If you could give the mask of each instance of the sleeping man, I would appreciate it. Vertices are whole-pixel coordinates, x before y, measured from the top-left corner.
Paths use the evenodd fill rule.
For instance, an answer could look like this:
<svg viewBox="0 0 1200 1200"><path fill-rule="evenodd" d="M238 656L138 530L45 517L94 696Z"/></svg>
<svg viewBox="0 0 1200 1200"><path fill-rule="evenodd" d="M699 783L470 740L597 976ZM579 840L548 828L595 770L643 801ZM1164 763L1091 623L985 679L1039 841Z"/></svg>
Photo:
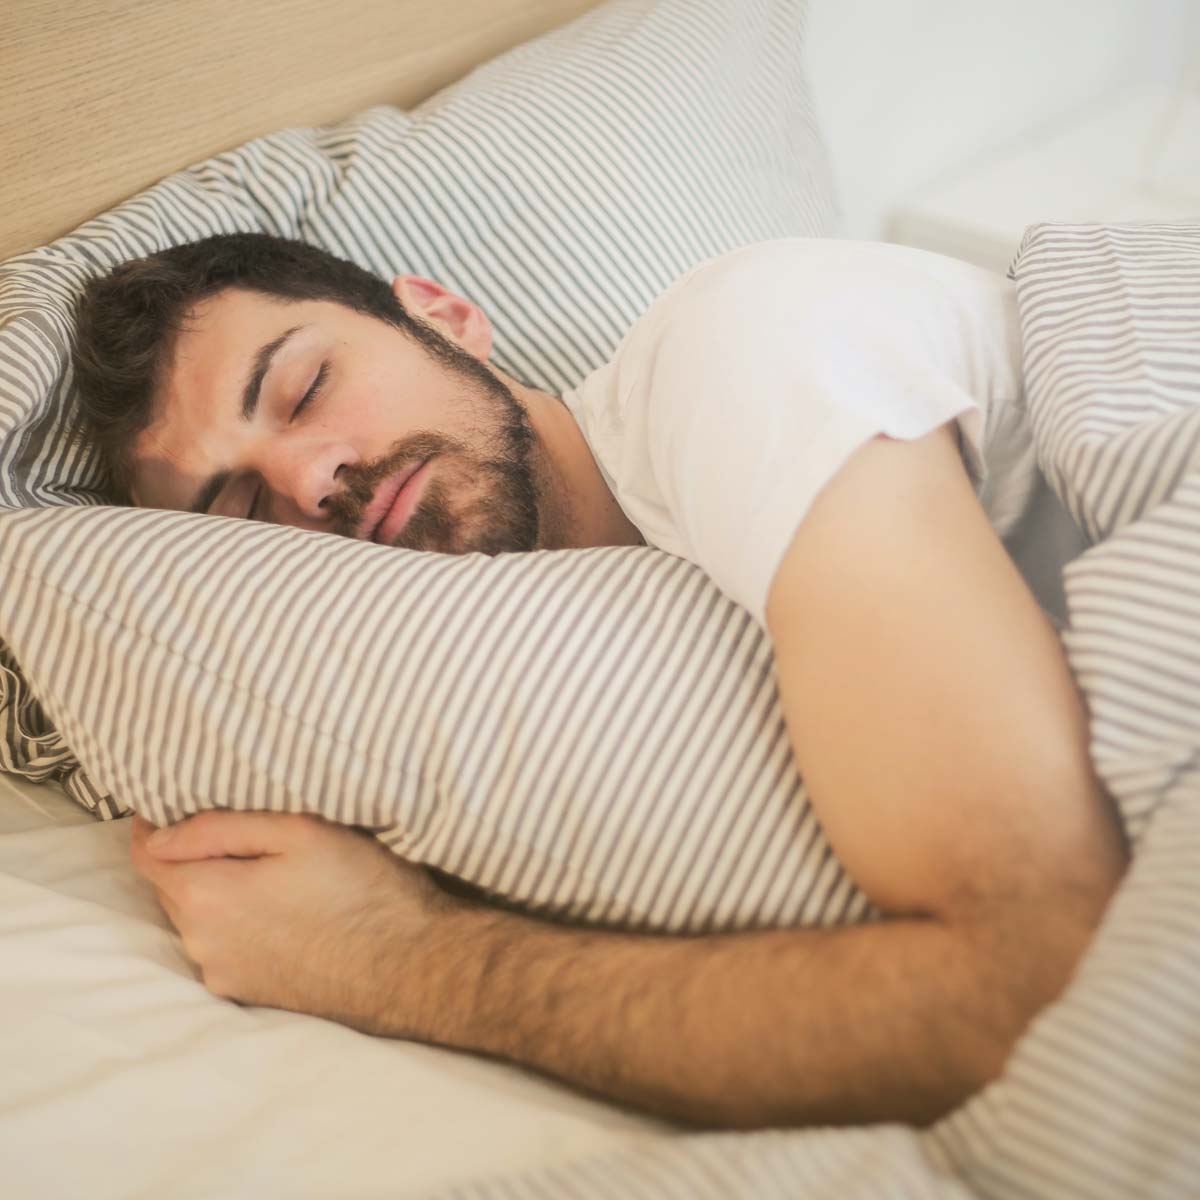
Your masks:
<svg viewBox="0 0 1200 1200"><path fill-rule="evenodd" d="M416 549L457 554L647 543L694 561L768 630L794 758L832 846L884 919L850 927L683 937L626 935L534 921L448 892L361 831L298 815L209 812L160 833L136 817L132 853L216 995L328 1017L374 1034L417 1039L510 1059L620 1101L685 1120L728 1127L936 1119L997 1075L1029 1019L1063 990L1123 871L1127 856L1110 802L1089 765L1087 717L1054 628L996 532L1020 522L1032 491L1022 478L1020 353L1012 285L1001 277L941 256L889 245L800 239L752 246L703 265L671 288L635 323L610 362L560 398L521 384L491 365L492 330L481 308L432 281L406 275L389 284L318 249L258 235L225 235L164 252L94 282L81 302L76 367L87 424L126 499L136 504L262 520Z"/></svg>

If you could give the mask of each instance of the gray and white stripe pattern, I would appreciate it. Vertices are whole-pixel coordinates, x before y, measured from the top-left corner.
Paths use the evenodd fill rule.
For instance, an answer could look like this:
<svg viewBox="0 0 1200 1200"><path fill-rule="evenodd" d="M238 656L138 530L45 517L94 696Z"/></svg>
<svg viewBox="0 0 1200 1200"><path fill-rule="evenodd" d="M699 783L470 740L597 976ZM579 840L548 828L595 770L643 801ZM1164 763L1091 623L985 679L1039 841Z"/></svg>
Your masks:
<svg viewBox="0 0 1200 1200"><path fill-rule="evenodd" d="M1041 460L1060 495L1098 542L1067 568L1068 654L1092 713L1092 757L1115 799L1135 849L1134 861L1088 953L1063 997L1033 1023L998 1081L928 1132L895 1128L683 1137L535 1174L462 1186L452 1193L459 1200L658 1197L805 1197L811 1200L986 1197L990 1200L1189 1200L1200 1194L1200 679L1200 469L1195 453L1200 427L1200 229L1200 225L1036 226L1028 231L1013 268L1022 322L1028 397Z"/></svg>
<svg viewBox="0 0 1200 1200"><path fill-rule="evenodd" d="M0 619L16 652L38 682L48 710L94 779L159 824L212 807L317 813L331 820L369 827L399 855L441 868L531 910L615 927L693 931L860 921L874 912L831 855L798 777L776 692L770 644L750 617L687 561L645 547L464 557L422 554L250 522L106 508L17 512L0 523L0 552L9 568Z"/></svg>
<svg viewBox="0 0 1200 1200"><path fill-rule="evenodd" d="M1093 721L1093 758L1136 841L1163 793L1194 768L1200 737L1200 643L1195 615L1200 612L1200 577L1195 556L1195 508L1200 466L1200 246L1196 226L1161 225L1101 227L1038 226L1026 236L1017 277L1031 414L1043 469L1077 521L1099 545L1066 571L1071 623L1065 639L1072 665L1088 699ZM1059 262L1093 264L1073 271L1068 286L1057 273Z"/></svg>
<svg viewBox="0 0 1200 1200"><path fill-rule="evenodd" d="M800 67L806 11L805 0L618 0L497 59L409 114L380 107L327 130L286 130L179 173L53 244L0 266L0 509L105 503L104 479L93 453L71 442L70 309L84 280L126 259L217 232L256 230L311 240L388 278L403 271L432 276L482 304L496 328L495 360L506 372L549 391L561 391L604 362L633 320L671 282L701 261L753 241L792 235L830 236L837 229L828 162ZM10 652L0 677L0 706L14 735L0 742L0 769L41 777L50 758L65 787L102 817L128 811L82 773L70 740L39 719L37 744L15 730L14 714L32 712L30 696ZM78 687L90 679L91 663L78 661Z"/></svg>
<svg viewBox="0 0 1200 1200"><path fill-rule="evenodd" d="M128 813L110 795L96 788L50 723L17 670L15 662L4 645L0 645L0 744L11 749L12 761L21 763L21 774L34 782L57 781L75 802L108 820ZM0 753L0 763L6 761Z"/></svg>

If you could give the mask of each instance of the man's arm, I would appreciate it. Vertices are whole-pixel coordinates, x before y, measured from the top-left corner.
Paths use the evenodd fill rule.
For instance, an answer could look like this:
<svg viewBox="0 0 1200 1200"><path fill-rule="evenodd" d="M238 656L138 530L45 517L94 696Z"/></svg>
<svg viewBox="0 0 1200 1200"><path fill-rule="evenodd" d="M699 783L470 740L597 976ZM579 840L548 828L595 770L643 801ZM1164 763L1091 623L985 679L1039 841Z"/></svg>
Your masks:
<svg viewBox="0 0 1200 1200"><path fill-rule="evenodd" d="M431 895L421 873L376 871L372 905L362 903L360 953L340 928L315 933L298 914L326 908L310 894L321 871L306 854L386 854L359 836L297 818L301 850L253 863L228 863L213 886L193 875L186 904L169 910L214 991L240 999L320 1013L376 1033L413 1037L509 1058L605 1095L690 1121L734 1126L897 1119L924 1122L940 1116L997 1073L1029 1017L1061 991L1108 899L1126 860L1118 829L1087 759L1085 715L1055 636L990 527L971 489L947 426L916 442L876 439L858 451L822 493L799 530L774 581L767 612L788 728L815 807L842 862L888 918L859 927L690 938L615 935L550 925ZM305 975L268 970L267 941L280 961L317 963L322 945L341 958ZM288 917L272 911L291 876L304 882L310 897ZM327 871L329 893L343 907L363 867ZM317 978L337 979L337 992L319 997ZM290 952L281 931L291 920L298 932Z"/></svg>

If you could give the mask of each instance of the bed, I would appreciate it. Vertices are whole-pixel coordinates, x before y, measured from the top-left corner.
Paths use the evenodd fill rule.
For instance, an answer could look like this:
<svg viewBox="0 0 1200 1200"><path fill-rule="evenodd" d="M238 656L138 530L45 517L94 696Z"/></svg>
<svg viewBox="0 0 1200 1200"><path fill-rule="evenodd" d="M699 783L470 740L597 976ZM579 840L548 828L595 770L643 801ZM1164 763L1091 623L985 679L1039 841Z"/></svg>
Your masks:
<svg viewBox="0 0 1200 1200"><path fill-rule="evenodd" d="M3 1007L8 1022L2 1123L7 1196L70 1196L84 1187L107 1196L359 1196L424 1194L453 1181L562 1160L665 1132L658 1123L586 1098L501 1064L397 1042L386 1044L341 1027L290 1014L210 1003L174 946L172 933L153 896L130 874L128 822L102 823L48 787L1 780L0 869L6 968Z"/></svg>
<svg viewBox="0 0 1200 1200"><path fill-rule="evenodd" d="M869 908L827 850L777 749L780 726L760 639L697 578L645 550L594 554L578 572L554 560L524 574L456 564L416 578L412 564L348 561L292 530L226 530L220 520L106 508L96 465L63 434L65 303L88 271L191 230L259 227L332 243L382 271L401 262L484 297L501 315L498 354L518 377L561 388L598 361L665 279L730 245L777 236L837 236L839 215L817 122L796 61L806 22L803 3L506 1L472 5L364 4L343 9L296 0L238 6L66 6L21 0L0 76L0 118L15 167L0 180L3 398L0 636L6 774L0 776L0 940L7 961L0 1129L7 1195L186 1196L566 1195L1187 1196L1200 1184L1200 1037L1200 787L1195 766L1200 675L1189 662L1200 538L1194 512L1200 231L1195 227L1034 227L1014 261L1039 462L1090 551L1068 570L1066 646L1094 713L1094 756L1139 855L1072 990L1034 1025L1002 1080L935 1128L699 1135L583 1096L503 1063L367 1036L298 1014L228 1004L205 991L149 888L127 862L130 807L162 822L217 802L309 811L372 828L395 850L554 915L682 931L869 920ZM618 824L659 831L669 850L610 879L529 827L564 829L608 862L614 847L550 786L515 833L473 803L433 806L377 763L339 717L304 725L278 772L257 749L280 744L281 711L320 692L321 662L363 651L341 632L318 653L304 625L278 635L311 646L293 673L272 672L230 628L269 629L285 601L317 603L330 572L370 569L372 585L419 597L388 619L430 630L418 598L468 592L485 573L499 611L561 613L565 639L542 656L564 671L602 642L612 680L658 704L660 724L627 773L678 761L681 737L724 751L707 780L736 760L743 814L722 827L703 777L661 783L654 809L622 810L599 779L612 754L580 726L556 726L516 756L564 772ZM476 790L513 774L508 757L479 761L452 740L501 682L459 667L456 689L429 698L439 720L405 734L422 755L467 762ZM552 668L499 641L476 657L508 681ZM663 696L652 689L686 668L669 655L684 644L726 667ZM550 264L552 251L581 294L568 295L545 270L525 278L517 304L499 272ZM408 638L398 677L424 655L449 653L445 629ZM1098 328L1124 330L1141 368L1096 354ZM546 676L519 703L536 712L544 694L571 695L586 714L571 677ZM291 580L229 608L256 554L262 578ZM309 575L264 570L282 555L306 560ZM335 633L361 620L354 607L328 610ZM1080 295L1094 299L1092 324L1069 320ZM724 725L700 726L698 710L728 712ZM686 705L704 687L723 704ZM666 632L639 643L653 615ZM147 555L149 529L169 550Z"/></svg>
<svg viewBox="0 0 1200 1200"><path fill-rule="evenodd" d="M593 1100L519 1070L468 1056L374 1039L304 1017L219 1003L205 992L154 898L128 864L129 823L120 797L78 766L63 717L47 722L12 690L3 709L6 728L20 743L18 773L3 775L4 919L12 965L4 1013L20 1037L5 1055L2 1133L6 1195L74 1194L211 1196L428 1194L444 1184L579 1158L673 1131L664 1123ZM346 140L405 139L413 129L407 111L508 47L563 25L590 5L549 0L445 6L421 3L356 5L349 28L332 5L283 2L244 7L234 20L225 6L167 7L20 5L4 54L4 143L21 169L6 171L1 256L57 270L58 254L36 250L100 214L102 238L106 210L171 172L218 156L209 175L186 182L223 197L243 172L269 178L286 156L314 182L298 206L322 195ZM19 462L24 434L7 425L7 479L32 489L25 512L93 514L86 475L34 481ZM160 211L130 210L136 230L155 229L195 209L191 191ZM7 334L24 338L18 273L8 274ZM527 351L516 369L538 377L579 367ZM351 118L323 142L290 137L254 142L283 129L329 126ZM55 658L81 682L108 669L56 649ZM10 389L5 417L20 429L28 414L13 413L36 379ZM218 152L245 144L259 166L219 160ZM19 551L9 545L0 555L9 585L17 583ZM7 345L23 366L45 348ZM243 201L271 211L279 198L255 194ZM115 950L114 975L93 968ZM625 18L636 38L640 5ZM489 118L471 110L461 121Z"/></svg>
<svg viewBox="0 0 1200 1200"><path fill-rule="evenodd" d="M207 1004L150 891L129 871L129 821L100 822L56 786L2 774L0 796L6 1022L0 1126L4 1194L15 1198L78 1195L83 1189L107 1196L368 1196L424 1193L450 1181L556 1160L663 1133L663 1126L497 1063L398 1043L383 1046L352 1031L292 1015ZM500 51L569 20L589 6L576 0L522 0L436 7L422 3L357 5L348 28L340 7L285 0L230 9L227 5L21 4L9 11L0 74L6 152L0 259L48 242L179 167L288 125L320 125L377 104L413 105ZM96 974L96 955L115 969Z"/></svg>

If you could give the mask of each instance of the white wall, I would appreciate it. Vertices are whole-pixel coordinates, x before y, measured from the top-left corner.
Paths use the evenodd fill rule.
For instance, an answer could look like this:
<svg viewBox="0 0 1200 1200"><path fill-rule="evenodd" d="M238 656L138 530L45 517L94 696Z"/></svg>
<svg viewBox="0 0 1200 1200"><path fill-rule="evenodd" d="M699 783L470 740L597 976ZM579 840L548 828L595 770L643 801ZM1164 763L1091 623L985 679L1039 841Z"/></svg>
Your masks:
<svg viewBox="0 0 1200 1200"><path fill-rule="evenodd" d="M841 196L846 237L885 238L889 211L905 196L1022 141L1022 135L1048 127L1134 84L1155 80L1174 84L1200 52L1200 0L811 0L806 66L830 149Z"/></svg>

